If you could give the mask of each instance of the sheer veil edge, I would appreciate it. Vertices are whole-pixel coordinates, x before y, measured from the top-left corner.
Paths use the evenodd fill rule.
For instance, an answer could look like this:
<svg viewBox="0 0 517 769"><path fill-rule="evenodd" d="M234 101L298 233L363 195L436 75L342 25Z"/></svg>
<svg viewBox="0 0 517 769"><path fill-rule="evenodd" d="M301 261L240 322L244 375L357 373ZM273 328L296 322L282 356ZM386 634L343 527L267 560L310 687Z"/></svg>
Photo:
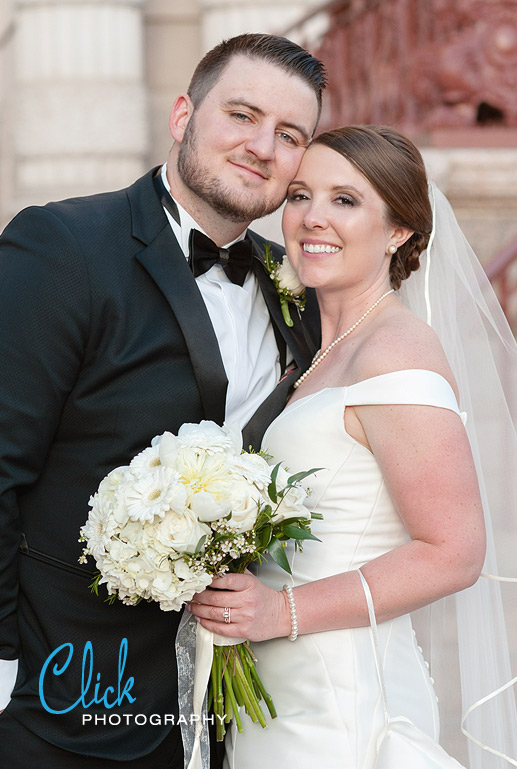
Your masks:
<svg viewBox="0 0 517 769"><path fill-rule="evenodd" d="M482 576L474 586L417 613L415 624L425 646L439 693L443 744L453 753L466 749L449 735L460 730L467 737L470 769L506 769L508 765L517 766L517 713L511 663L517 655L517 638L510 638L510 628L517 629L517 526L517 344L489 281L459 226L450 204L432 182L429 193L433 209L433 229L427 250L421 255L421 267L404 282L398 293L403 303L432 326L441 341L459 387L461 410L467 412L467 429L478 474L487 531L487 553ZM455 677L462 702L450 703ZM441 695L440 679L446 684Z"/></svg>

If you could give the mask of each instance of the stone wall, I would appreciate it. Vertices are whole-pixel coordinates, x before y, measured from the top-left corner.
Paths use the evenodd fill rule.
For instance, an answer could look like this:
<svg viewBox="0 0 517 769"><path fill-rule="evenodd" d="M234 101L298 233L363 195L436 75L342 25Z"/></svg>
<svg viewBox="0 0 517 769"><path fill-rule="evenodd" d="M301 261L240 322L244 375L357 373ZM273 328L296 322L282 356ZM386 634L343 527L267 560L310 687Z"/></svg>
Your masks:
<svg viewBox="0 0 517 769"><path fill-rule="evenodd" d="M0 0L0 228L24 205L126 186L148 168L165 160L171 141L167 122L174 97L186 89L192 72L203 53L225 37L244 32L277 32L314 5L314 0L232 0L24 0Z"/></svg>

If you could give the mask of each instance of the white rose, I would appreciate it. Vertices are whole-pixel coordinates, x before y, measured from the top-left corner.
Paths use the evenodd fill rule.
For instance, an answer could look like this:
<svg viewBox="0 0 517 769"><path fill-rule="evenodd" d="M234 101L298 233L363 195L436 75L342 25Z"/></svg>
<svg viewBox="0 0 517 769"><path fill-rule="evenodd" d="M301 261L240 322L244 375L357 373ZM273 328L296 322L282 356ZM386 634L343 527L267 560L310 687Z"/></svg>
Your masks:
<svg viewBox="0 0 517 769"><path fill-rule="evenodd" d="M179 513L172 510L166 513L163 519L158 525L156 531L156 539L163 545L173 551L180 553L186 552L193 553L201 537L210 533L209 527L198 521L194 513L187 508L183 512Z"/></svg>
<svg viewBox="0 0 517 769"><path fill-rule="evenodd" d="M232 506L228 497L219 497L207 491L201 490L190 496L190 508L199 520L205 522L210 522L224 518L230 513Z"/></svg>
<svg viewBox="0 0 517 769"><path fill-rule="evenodd" d="M293 296L297 296L303 293L305 286L300 281L296 273L292 267L286 255L284 255L282 263L279 267L277 273L279 288L289 290Z"/></svg>
<svg viewBox="0 0 517 769"><path fill-rule="evenodd" d="M285 494L273 516L273 521L276 523L294 517L301 517L310 520L311 516L310 510L306 507L304 503L307 498L306 492L302 487L296 486L290 488Z"/></svg>
<svg viewBox="0 0 517 769"><path fill-rule="evenodd" d="M232 512L231 517L228 523L236 532L240 533L248 531L252 529L256 521L258 512L258 507L257 500L262 501L261 495L254 486L243 480L232 485L231 502L231 508Z"/></svg>

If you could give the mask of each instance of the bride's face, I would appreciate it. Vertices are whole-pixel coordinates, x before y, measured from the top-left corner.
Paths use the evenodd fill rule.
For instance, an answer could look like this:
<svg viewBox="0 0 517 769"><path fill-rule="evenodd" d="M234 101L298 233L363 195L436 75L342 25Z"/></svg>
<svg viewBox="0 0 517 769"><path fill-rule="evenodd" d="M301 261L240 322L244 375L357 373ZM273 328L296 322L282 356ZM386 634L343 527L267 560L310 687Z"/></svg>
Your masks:
<svg viewBox="0 0 517 769"><path fill-rule="evenodd" d="M390 256L386 254L387 246L393 241L396 230L386 222L385 203L366 178L347 160L337 152L323 145L316 144L306 151L295 179L289 186L282 224L287 254L302 283L311 287L337 289L353 285L366 290L374 284L388 280Z"/></svg>

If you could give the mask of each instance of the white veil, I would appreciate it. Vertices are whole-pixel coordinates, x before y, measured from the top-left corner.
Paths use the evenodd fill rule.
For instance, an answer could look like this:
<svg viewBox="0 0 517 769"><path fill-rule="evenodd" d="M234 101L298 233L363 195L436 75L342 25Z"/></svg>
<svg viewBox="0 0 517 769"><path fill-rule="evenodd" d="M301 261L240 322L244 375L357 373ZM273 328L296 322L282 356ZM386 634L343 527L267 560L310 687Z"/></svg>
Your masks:
<svg viewBox="0 0 517 769"><path fill-rule="evenodd" d="M438 693L444 746L472 769L506 769L517 764L517 712L515 699L517 652L517 345L490 283L461 230L446 197L431 183L430 197L433 208L433 232L427 249L421 256L421 267L404 282L398 293L402 301L433 327L440 339L459 386L461 410L467 413L467 429L477 469L483 501L488 541L483 575L473 587L424 609L415 616L415 625L425 647ZM467 737L468 755L462 733Z"/></svg>

